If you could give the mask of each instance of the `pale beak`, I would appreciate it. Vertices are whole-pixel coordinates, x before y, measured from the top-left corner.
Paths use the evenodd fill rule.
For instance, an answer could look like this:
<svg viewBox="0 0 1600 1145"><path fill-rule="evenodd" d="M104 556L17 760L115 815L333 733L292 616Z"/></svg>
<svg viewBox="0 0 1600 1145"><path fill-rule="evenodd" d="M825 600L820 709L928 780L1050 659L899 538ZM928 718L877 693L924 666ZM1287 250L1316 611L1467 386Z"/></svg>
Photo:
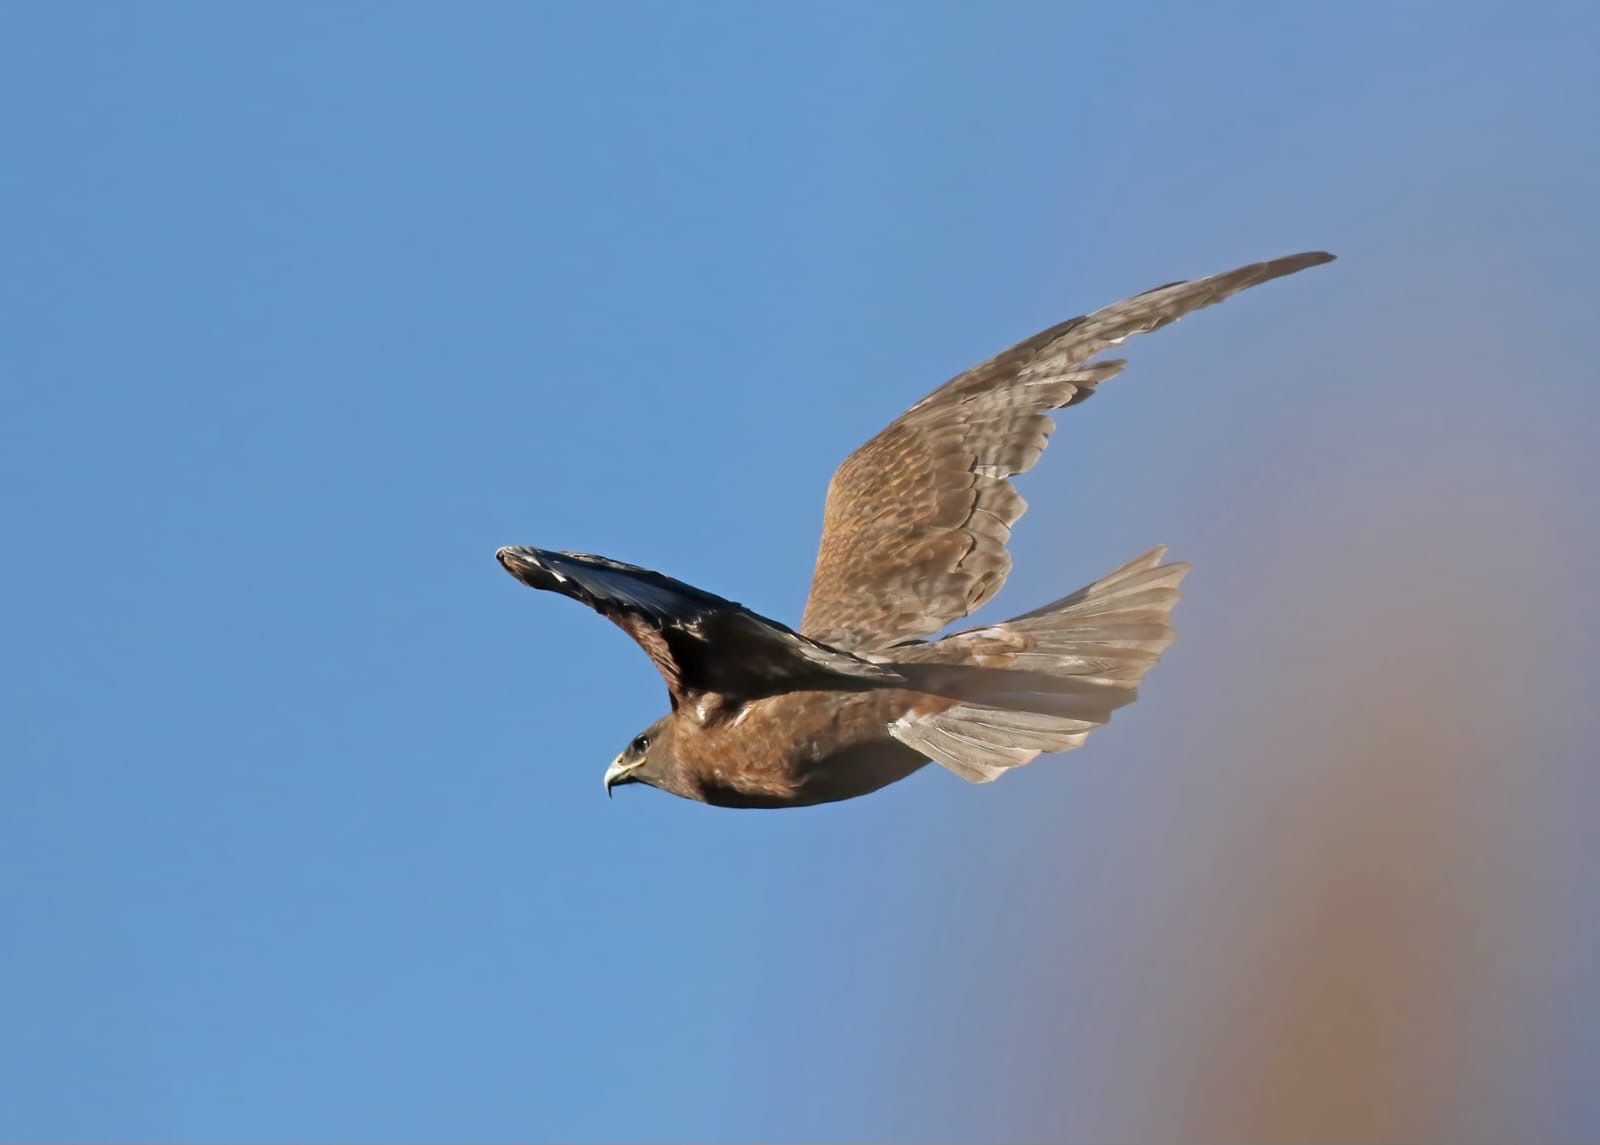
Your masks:
<svg viewBox="0 0 1600 1145"><path fill-rule="evenodd" d="M611 790L616 784L635 782L629 778L630 774L644 763L643 758L631 764L625 764L620 755L608 767L604 775L604 784L607 796L611 797Z"/></svg>

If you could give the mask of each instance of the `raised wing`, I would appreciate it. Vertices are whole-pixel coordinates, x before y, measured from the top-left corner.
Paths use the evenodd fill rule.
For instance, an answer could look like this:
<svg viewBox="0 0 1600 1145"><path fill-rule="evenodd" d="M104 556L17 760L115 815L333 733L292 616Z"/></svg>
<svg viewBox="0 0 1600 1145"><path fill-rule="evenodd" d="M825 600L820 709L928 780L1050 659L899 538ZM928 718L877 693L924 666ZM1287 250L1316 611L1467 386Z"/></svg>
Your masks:
<svg viewBox="0 0 1600 1145"><path fill-rule="evenodd" d="M645 650L666 680L674 710L687 703L700 719L760 697L790 691L818 689L855 690L876 687L897 678L892 671L809 639L732 602L659 573L601 557L512 546L499 549L496 557L510 574L531 587L556 592L584 603L622 628Z"/></svg>
<svg viewBox="0 0 1600 1145"><path fill-rule="evenodd" d="M1214 276L1162 286L1049 328L950 380L917 403L850 456L833 475L827 498L822 539L801 632L837 648L872 651L899 641L931 635L980 606L999 590L1011 567L1005 543L1027 504L1007 480L1037 462L1055 425L1046 412L1081 402L1126 365L1122 360L1087 361L1131 335L1154 330L1246 288L1334 259L1329 253L1309 252L1253 264Z"/></svg>

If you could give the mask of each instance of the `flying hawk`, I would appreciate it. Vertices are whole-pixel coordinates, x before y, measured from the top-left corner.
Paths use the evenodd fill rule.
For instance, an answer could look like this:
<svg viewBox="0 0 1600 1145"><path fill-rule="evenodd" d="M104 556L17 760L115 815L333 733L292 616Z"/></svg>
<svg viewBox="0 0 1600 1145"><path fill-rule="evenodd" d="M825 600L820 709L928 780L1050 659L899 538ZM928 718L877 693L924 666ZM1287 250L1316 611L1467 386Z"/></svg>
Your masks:
<svg viewBox="0 0 1600 1145"><path fill-rule="evenodd" d="M988 782L1044 753L1072 750L1135 696L1138 683L1174 638L1170 617L1187 564L1163 564L1160 546L1069 596L1004 622L928 639L992 598L1010 571L1006 540L1026 505L1008 479L1035 465L1054 426L1047 412L1081 403L1124 368L1124 360L1090 360L1134 334L1152 331L1244 289L1333 259L1310 251L1208 277L1168 284L1047 329L935 389L846 459L831 479L811 593L798 631L666 575L601 557L511 545L496 552L503 568L525 584L574 598L616 623L644 649L666 681L672 710L633 738L604 774L605 787L641 782L685 798L735 807L790 807L845 799L873 792L934 760L972 782Z"/></svg>

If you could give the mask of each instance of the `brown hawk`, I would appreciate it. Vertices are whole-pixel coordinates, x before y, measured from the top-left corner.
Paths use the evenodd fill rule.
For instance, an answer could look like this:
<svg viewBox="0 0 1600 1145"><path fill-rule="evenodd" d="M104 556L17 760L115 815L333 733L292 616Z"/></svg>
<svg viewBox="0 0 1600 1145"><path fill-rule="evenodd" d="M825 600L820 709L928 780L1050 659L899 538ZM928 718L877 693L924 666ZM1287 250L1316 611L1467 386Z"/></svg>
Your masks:
<svg viewBox="0 0 1600 1145"><path fill-rule="evenodd" d="M519 581L577 599L623 628L648 654L666 681L672 710L634 738L605 771L605 787L642 782L683 797L724 806L785 808L869 794L934 760L973 782L987 782L1043 753L1071 750L1136 696L1137 684L1174 638L1170 617L1187 564L1161 564L1161 546L1068 596L1011 620L927 639L992 598L1010 570L1006 541L1026 505L1008 479L1034 466L1054 426L1048 411L1076 405L1124 368L1124 360L1090 361L1104 350L1259 283L1330 261L1331 254L1311 251L1164 286L1046 329L934 390L847 458L832 478L810 596L798 631L660 573L601 557L515 546L499 549L497 559Z"/></svg>

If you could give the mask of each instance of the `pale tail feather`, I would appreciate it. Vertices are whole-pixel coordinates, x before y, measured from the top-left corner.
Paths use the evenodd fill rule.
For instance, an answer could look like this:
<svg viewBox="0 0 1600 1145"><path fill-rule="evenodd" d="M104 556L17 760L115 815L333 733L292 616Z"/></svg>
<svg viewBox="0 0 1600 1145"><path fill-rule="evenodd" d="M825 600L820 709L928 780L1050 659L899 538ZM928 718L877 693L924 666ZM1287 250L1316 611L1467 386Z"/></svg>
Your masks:
<svg viewBox="0 0 1600 1145"><path fill-rule="evenodd" d="M1107 722L1115 709L1133 701L1139 681L1176 637L1169 620L1187 564L1160 565L1165 546L1147 553L1078 592L1006 622L955 634L939 641L905 649L905 656L926 667L904 669L913 680L922 671L939 680L939 694L959 696L961 702L942 711L904 716L889 727L894 737L972 782L987 782L1043 753L1068 751L1082 744L1091 730Z"/></svg>

